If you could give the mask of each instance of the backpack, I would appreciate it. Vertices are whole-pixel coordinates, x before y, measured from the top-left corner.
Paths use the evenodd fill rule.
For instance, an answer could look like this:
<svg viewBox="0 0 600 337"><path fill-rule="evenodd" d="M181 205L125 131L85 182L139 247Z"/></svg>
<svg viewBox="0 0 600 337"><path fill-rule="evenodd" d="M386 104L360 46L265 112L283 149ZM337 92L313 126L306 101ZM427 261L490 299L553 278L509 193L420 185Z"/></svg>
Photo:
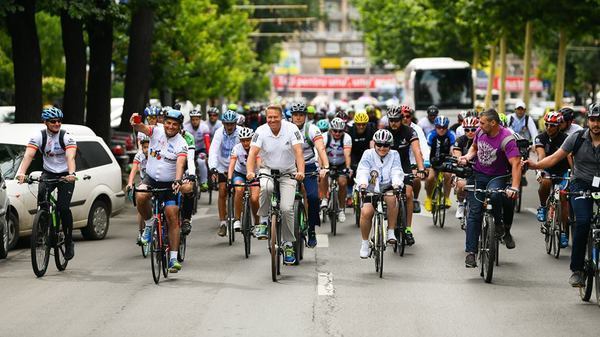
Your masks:
<svg viewBox="0 0 600 337"><path fill-rule="evenodd" d="M525 115L525 122L524 127L529 131L528 127L529 115ZM507 127L511 127L512 125L513 119L513 115L511 114L509 119Z"/></svg>
<svg viewBox="0 0 600 337"><path fill-rule="evenodd" d="M43 129L42 131L41 129L42 137L42 143L39 149L40 152L43 156L47 142L47 129ZM61 129L59 132L59 143L62 149L66 151L66 147L64 141L64 136L66 132L65 130Z"/></svg>
<svg viewBox="0 0 600 337"><path fill-rule="evenodd" d="M585 130L586 129L581 129L583 130L576 131L577 136L573 149L571 153L574 157L578 151L583 143L585 139L583 137Z"/></svg>

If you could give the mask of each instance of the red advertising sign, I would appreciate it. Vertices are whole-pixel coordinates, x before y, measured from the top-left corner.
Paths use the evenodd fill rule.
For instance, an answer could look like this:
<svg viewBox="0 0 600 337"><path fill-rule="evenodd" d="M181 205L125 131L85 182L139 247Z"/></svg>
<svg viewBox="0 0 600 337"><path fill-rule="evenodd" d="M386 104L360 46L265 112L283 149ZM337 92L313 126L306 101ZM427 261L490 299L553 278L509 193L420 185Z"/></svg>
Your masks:
<svg viewBox="0 0 600 337"><path fill-rule="evenodd" d="M510 76L512 77L507 77L505 82L506 86L506 90L509 92L521 92L524 87L524 82L522 77L516 77ZM530 78L529 87L531 92L541 92L543 89L543 85L542 81L536 78ZM500 81L499 77L494 77L494 89L500 90Z"/></svg>
<svg viewBox="0 0 600 337"><path fill-rule="evenodd" d="M289 76L283 75L276 75L272 77L272 83L276 90L285 90L286 84L288 90L357 90L375 89L384 86L396 84L396 80L394 75L316 75L312 76L308 75L293 75Z"/></svg>

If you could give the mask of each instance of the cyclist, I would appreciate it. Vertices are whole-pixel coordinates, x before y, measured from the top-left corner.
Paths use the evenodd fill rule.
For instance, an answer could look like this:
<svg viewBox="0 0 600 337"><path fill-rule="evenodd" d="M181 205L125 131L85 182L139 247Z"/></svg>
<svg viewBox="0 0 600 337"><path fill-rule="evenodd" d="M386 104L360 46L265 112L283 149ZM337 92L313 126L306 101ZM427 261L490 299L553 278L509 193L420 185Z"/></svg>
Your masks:
<svg viewBox="0 0 600 337"><path fill-rule="evenodd" d="M374 148L365 151L358 165L356 183L360 191L381 192L386 192L392 189L397 190L402 188L404 177L404 173L401 166L400 157L397 151L389 149L394 141L391 132L385 129L380 129L373 135ZM368 258L369 254L369 239L374 211L375 198L365 199L361 209L360 225L362 238L360 252L360 258ZM385 196L384 201L388 205L387 210L388 221L387 242L391 244L396 242L395 232L398 209L395 196Z"/></svg>
<svg viewBox="0 0 600 337"><path fill-rule="evenodd" d="M210 146L210 139L211 137L209 129L207 125L201 121L201 111L198 109L194 109L189 113L190 119L187 123L184 124L184 130L192 135L195 141L195 155L197 167L199 174L200 191L204 192L208 190L208 173L206 161L206 153Z"/></svg>
<svg viewBox="0 0 600 337"><path fill-rule="evenodd" d="M209 151L208 164L211 173L212 181L219 186L218 210L220 223L217 235L222 236L227 235L227 221L226 223L227 211L226 205L227 199L227 176L232 148L239 142L238 133L241 128L236 124L238 116L234 110L227 110L221 117L223 126L215 131ZM233 228L238 231L241 228Z"/></svg>
<svg viewBox="0 0 600 337"><path fill-rule="evenodd" d="M508 128L512 129L516 133L520 135L524 139L528 139L531 143L538 135L538 131L534 120L530 116L526 114L526 109L525 104L522 100L516 103L515 112L507 115L508 120L507 124Z"/></svg>
<svg viewBox="0 0 600 337"><path fill-rule="evenodd" d="M346 123L340 118L335 117L331 122L329 132L324 135L325 148L328 159L329 168L339 173L338 180L338 197L340 208L337 215L338 221L345 222L345 204L347 191L348 177L351 176L351 155L352 139L345 131ZM320 186L320 193L323 197L321 203L321 208L327 208L328 204L329 184L328 179L321 179L319 184ZM321 162L321 167L326 167L325 163Z"/></svg>
<svg viewBox="0 0 600 337"><path fill-rule="evenodd" d="M466 165L468 161L475 160L473 176L466 181L480 188L506 188L505 195L497 193L492 196L491 201L492 202L497 235L502 238L507 248L512 249L516 247L510 232L514 211L514 205L511 199L515 199L518 195L521 174L520 155L514 136L509 130L501 126L498 113L493 109L489 109L481 114L479 120L479 129L476 133L472 145L466 155L459 157L460 165ZM476 268L476 258L479 234L480 234L483 215L483 195L468 192L469 212L467 219L466 238L466 253L465 264L467 268ZM500 177L508 174L511 173L512 183L508 188L509 180Z"/></svg>
<svg viewBox="0 0 600 337"><path fill-rule="evenodd" d="M294 264L296 260L293 244L295 240L294 234L293 207L295 196L296 182L304 179L305 166L302 148L303 139L300 130L292 123L283 120L283 111L280 105L270 105L266 110L267 124L258 128L252 139L250 150L248 155L247 168L248 172L246 176L248 180L253 180L256 176L255 172L257 155L261 156L262 164L259 173L271 174L275 169L282 174L294 174L296 180L287 177L281 177L279 181L280 187L280 205L282 216L281 230L282 235L285 264ZM267 219L271 204L270 202L274 186L271 179L261 179L259 209L260 223L257 227L256 235L258 239L267 239Z"/></svg>
<svg viewBox="0 0 600 337"><path fill-rule="evenodd" d="M221 120L219 120L219 112L218 108L214 107L209 107L207 111L208 115L208 121L206 121L206 125L208 128L210 136L210 139L213 139L215 134L216 130L222 127L223 125Z"/></svg>
<svg viewBox="0 0 600 337"><path fill-rule="evenodd" d="M143 182L146 172L146 168L148 156L149 141L151 140L146 136L144 134L140 141L141 145L140 150L136 154L133 160L132 167L128 178L127 191L131 191L133 188L135 178L139 170L140 178ZM137 242L138 246L142 244L142 233L144 229L144 222L142 216L138 213L137 218L138 216L139 230L140 232L138 236Z"/></svg>
<svg viewBox="0 0 600 337"><path fill-rule="evenodd" d="M260 125L264 124L265 120L264 116L261 112L262 110L260 106L256 104L252 104L250 108L246 117L246 125L253 130L256 130Z"/></svg>
<svg viewBox="0 0 600 337"><path fill-rule="evenodd" d="M549 112L544 118L546 131L537 136L534 143L535 149L539 160L551 155L559 149L568 136L558 129L562 121L562 114L555 112ZM545 225L547 210L545 205L552 188L552 180L543 176L545 175L566 176L570 167L568 159L565 158L552 167L542 171L538 171L537 178L539 185L538 193L540 205L537 210L537 220L542 222L541 230L544 234L546 229ZM568 243L567 231L568 231L568 204L565 198L561 198L562 217L564 230L561 234L560 243L562 248L567 247Z"/></svg>
<svg viewBox="0 0 600 337"><path fill-rule="evenodd" d="M452 148L453 157L458 158L467 154L474 140L476 131L479 126L479 121L477 117L470 116L465 118L462 123L463 130L465 134L457 138ZM458 220L464 218L464 202L466 195L464 188L467 179L455 177L455 190L457 197L458 204L455 216Z"/></svg>
<svg viewBox="0 0 600 337"><path fill-rule="evenodd" d="M309 105L307 108L307 119L306 123L310 125L316 124L317 121L315 119L316 114L316 110L314 106L313 105Z"/></svg>
<svg viewBox="0 0 600 337"><path fill-rule="evenodd" d="M149 106L144 109L143 118L144 116L145 120L147 125L156 125L158 122L158 116L161 115L161 109L157 107L153 106ZM146 137L143 133L139 132L137 134L137 141L138 149L142 147L141 140Z"/></svg>
<svg viewBox="0 0 600 337"><path fill-rule="evenodd" d="M462 119L469 117L473 117L477 118L478 115L476 111L474 110L466 110L468 111L463 111L462 110L461 115L464 114L464 118ZM461 125L458 126L455 131L456 136L459 137L465 134L464 128L461 123Z"/></svg>
<svg viewBox="0 0 600 337"><path fill-rule="evenodd" d="M435 130L435 125L434 123L435 119L439 114L439 110L437 106L433 105L432 105L427 108L427 116L420 119L418 123L419 127L421 127L427 137L430 133L430 132Z"/></svg>
<svg viewBox="0 0 600 337"><path fill-rule="evenodd" d="M187 163L185 175L180 191L182 195L181 205L182 211L182 222L181 229L182 233L186 235L191 232L191 221L193 210L194 200L195 194L193 188L196 179L195 152L195 137L189 132L183 129L180 132L187 144Z"/></svg>
<svg viewBox="0 0 600 337"><path fill-rule="evenodd" d="M402 105L401 110L403 115L402 124L409 126L417 133L419 146L423 160L424 167L427 168L430 162L424 158L429 158L430 154L430 149L427 143L427 139L422 129L415 123L414 116L414 110L406 105ZM413 196L413 209L412 213L421 213L421 208L418 199L421 188L421 180L420 175L415 175L412 182ZM415 168L412 173L417 173L417 160L411 146L410 153L410 158L411 168Z"/></svg>
<svg viewBox="0 0 600 337"><path fill-rule="evenodd" d="M449 123L449 119L443 115L439 115L434 119L435 130L431 131L428 136L428 144L431 148L429 160L433 169L429 171L429 174L425 182L426 195L425 207L427 211L431 211L432 207L432 202L431 198L437 176L446 157L451 155L451 149L456 140L455 132L448 130ZM451 190L452 180L452 174L448 172L443 172L444 180L444 184L443 188L445 197L445 207L451 207L451 202L449 195Z"/></svg>
<svg viewBox="0 0 600 337"><path fill-rule="evenodd" d="M146 167L146 175L142 183L153 188L173 188L173 191L161 193L159 197L164 203L164 212L167 219L170 254L168 265L170 272L176 273L182 268L177 259L180 238L179 217L179 207L177 203L177 197L186 166L188 146L181 133L183 122L183 114L177 110L169 110L164 117L164 124L158 124L154 126L134 123L137 113L132 115L130 122L136 131L144 133L150 138L148 161ZM147 193L140 193L136 195L137 209L144 219L145 227L142 237L142 243L147 244L151 241L153 220L150 202L151 195Z"/></svg>
<svg viewBox="0 0 600 337"><path fill-rule="evenodd" d="M569 136L557 151L536 163L531 160L525 162L530 169L545 169L555 166L569 154L573 155L574 162L572 179L569 185L570 192L595 191L600 191L599 166L597 156L597 148L600 143L600 103L595 103L589 106L587 114L588 120L588 128L577 132ZM575 216L576 222L574 230L570 268L572 272L569 282L573 287L581 287L585 286L584 277L584 262L593 209L593 199L576 197L571 200L571 206Z"/></svg>
<svg viewBox="0 0 600 337"><path fill-rule="evenodd" d="M376 130L369 122L369 118L366 111L359 111L355 115L353 120L354 124L349 128L348 133L352 139L351 158L351 168L354 173L356 173L356 169L364 151L365 151L373 146L372 141L373 136Z"/></svg>
<svg viewBox="0 0 600 337"><path fill-rule="evenodd" d="M67 132L61 129L62 121L64 116L62 111L55 107L42 110L41 118L45 125L45 129L36 132L31 136L21 163L16 175L19 184L25 183L26 173L38 150L42 155L43 166L41 179L56 179L61 178L64 182L60 183L54 182L40 182L38 188L38 207L48 207L40 202L45 199L47 191L51 193L54 189L58 189L57 210L62 224L65 237L65 257L68 261L74 257L74 244L72 238L73 220L70 205L76 178L76 165L75 160L77 145L72 136Z"/></svg>
<svg viewBox="0 0 600 337"><path fill-rule="evenodd" d="M379 124L380 114L373 105L367 105L365 109L367 114L369 117L369 122L376 126Z"/></svg>
<svg viewBox="0 0 600 337"><path fill-rule="evenodd" d="M558 112L562 114L563 120L560 124L560 130L568 136L578 131L584 129L579 125L574 122L574 110L570 107L562 107Z"/></svg>
<svg viewBox="0 0 600 337"><path fill-rule="evenodd" d="M329 123L327 119L320 119L316 124L319 129L321 132L323 134L327 132L328 132L330 124Z"/></svg>
<svg viewBox="0 0 600 337"><path fill-rule="evenodd" d="M329 163L322 134L317 126L308 124L306 119L307 109L305 103L296 103L291 106L290 111L292 115L292 122L298 127L304 138L304 141L302 145L305 164L305 172L310 173L317 172L317 155L320 163L319 175L323 181L329 168ZM304 188L306 193L308 212L308 223L309 225L307 245L312 248L317 245L315 226L320 226L318 177L312 175L304 179Z"/></svg>
<svg viewBox="0 0 600 337"><path fill-rule="evenodd" d="M229 184L237 185L246 183L247 168L246 167L248 152L250 148L250 142L255 132L250 128L241 128L238 135L240 142L232 148L228 171L228 180ZM241 228L240 218L242 209L242 200L244 191L244 187L235 186L235 193L234 203L235 209L235 217L234 228L237 229ZM258 223L259 220L257 214L259 202L259 186L250 186L250 200L252 211L254 218L254 223ZM258 166L260 166L260 160L258 157L257 160Z"/></svg>
<svg viewBox="0 0 600 337"><path fill-rule="evenodd" d="M403 172L412 172L410 160L410 149L415 155L419 177L424 179L424 165L418 140L418 136L415 130L410 127L403 124L402 119L403 115L401 106L391 105L387 111L389 126L388 130L392 134L393 138L392 149L398 152ZM405 231L406 239L409 246L415 243L414 237L412 231L412 218L414 207L414 193L411 179L405 178L403 184L406 189L406 196L407 202L406 207L407 219L407 225Z"/></svg>

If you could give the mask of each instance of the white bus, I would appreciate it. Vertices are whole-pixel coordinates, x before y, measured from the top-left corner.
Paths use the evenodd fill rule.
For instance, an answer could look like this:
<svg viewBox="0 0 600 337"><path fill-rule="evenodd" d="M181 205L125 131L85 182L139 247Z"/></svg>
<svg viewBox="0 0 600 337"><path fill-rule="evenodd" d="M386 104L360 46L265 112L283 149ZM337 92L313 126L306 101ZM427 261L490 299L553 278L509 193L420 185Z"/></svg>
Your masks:
<svg viewBox="0 0 600 337"><path fill-rule="evenodd" d="M436 105L445 115L456 115L460 110L471 109L474 107L474 72L466 61L457 61L451 58L445 57L438 58L418 58L411 60L405 68L404 81L404 98L403 103L412 107L417 111L424 111L431 105Z"/></svg>

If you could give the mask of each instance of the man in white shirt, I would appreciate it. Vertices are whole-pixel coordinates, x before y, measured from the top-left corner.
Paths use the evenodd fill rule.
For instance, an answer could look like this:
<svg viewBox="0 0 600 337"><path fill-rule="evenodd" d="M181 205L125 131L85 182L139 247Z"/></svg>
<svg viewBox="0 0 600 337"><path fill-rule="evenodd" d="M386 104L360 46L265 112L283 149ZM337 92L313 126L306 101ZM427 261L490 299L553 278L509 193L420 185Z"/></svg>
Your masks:
<svg viewBox="0 0 600 337"><path fill-rule="evenodd" d="M277 105L270 105L266 110L267 124L258 127L253 137L247 162L247 179L251 182L256 176L255 171L256 159L259 154L262 162L260 170L260 174L269 174L278 173L282 175L293 174L296 180L300 181L304 180L305 166L302 144L304 140L297 126L292 123L283 120L283 109ZM280 206L282 213L282 237L284 249L284 264L294 264L296 259L293 247L294 237L293 205L295 197L296 181L288 176L284 176L279 179L280 187ZM267 219L271 203L270 202L274 187L272 179L265 177L260 180L261 188L259 214L261 218L260 223L257 227L257 239L266 239L267 225Z"/></svg>
<svg viewBox="0 0 600 337"><path fill-rule="evenodd" d="M431 131L435 130L434 120L439 114L439 110L436 105L432 105L427 108L427 116L420 119L418 123L418 125L423 131L425 135L425 137L427 137Z"/></svg>
<svg viewBox="0 0 600 337"><path fill-rule="evenodd" d="M508 120L507 127L515 132L525 139L529 140L531 143L538 135L538 131L534 120L530 116L526 114L526 109L524 101L518 101L515 106L515 112L508 115L507 118Z"/></svg>

